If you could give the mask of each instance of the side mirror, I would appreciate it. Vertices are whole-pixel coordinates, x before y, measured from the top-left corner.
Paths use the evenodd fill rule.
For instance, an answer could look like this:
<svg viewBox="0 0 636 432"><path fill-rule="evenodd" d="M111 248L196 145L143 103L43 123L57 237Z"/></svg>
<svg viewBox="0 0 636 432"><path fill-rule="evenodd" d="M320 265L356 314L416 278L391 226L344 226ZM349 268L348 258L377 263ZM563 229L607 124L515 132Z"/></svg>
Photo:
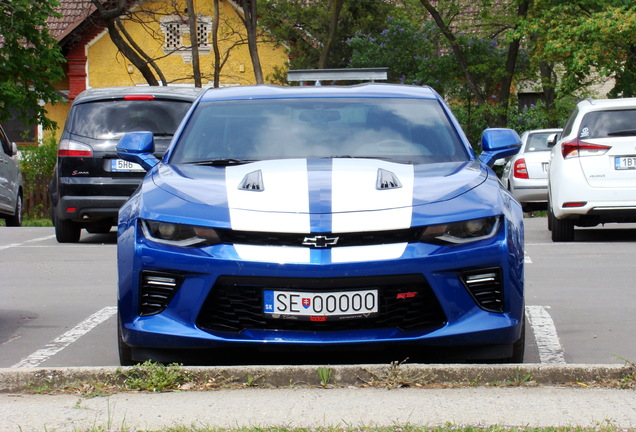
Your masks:
<svg viewBox="0 0 636 432"><path fill-rule="evenodd" d="M15 142L11 142L11 153L12 154L8 155L12 157L18 154L18 148Z"/></svg>
<svg viewBox="0 0 636 432"><path fill-rule="evenodd" d="M120 158L127 161L139 164L147 171L149 170L159 163L159 159L154 156L154 135L150 132L129 132L122 136L117 146L117 153Z"/></svg>
<svg viewBox="0 0 636 432"><path fill-rule="evenodd" d="M550 134L547 139L547 147L550 148L554 147L556 144L558 138L558 134L556 133L552 133L554 134Z"/></svg>
<svg viewBox="0 0 636 432"><path fill-rule="evenodd" d="M490 128L483 131L481 142L482 152L479 158L482 162L492 167L497 159L506 158L513 156L521 149L521 140L518 134L513 129L497 128Z"/></svg>

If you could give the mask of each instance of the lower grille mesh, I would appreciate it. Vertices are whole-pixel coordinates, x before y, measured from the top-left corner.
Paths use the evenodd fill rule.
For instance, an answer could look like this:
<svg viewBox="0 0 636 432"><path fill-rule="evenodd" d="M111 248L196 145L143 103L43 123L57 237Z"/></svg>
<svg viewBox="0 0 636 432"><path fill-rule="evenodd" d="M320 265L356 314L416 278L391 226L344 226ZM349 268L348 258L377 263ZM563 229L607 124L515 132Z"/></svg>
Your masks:
<svg viewBox="0 0 636 432"><path fill-rule="evenodd" d="M330 331L396 328L406 331L419 331L438 328L445 324L446 317L436 297L422 275L405 275L398 276L322 279L255 278L245 277L219 277L197 318L198 328L212 332L227 332L238 333L247 329L288 330L301 331ZM275 319L263 314L263 289L268 289L315 292L379 289L379 313L373 317L318 322L294 320ZM411 295L398 295L407 293Z"/></svg>

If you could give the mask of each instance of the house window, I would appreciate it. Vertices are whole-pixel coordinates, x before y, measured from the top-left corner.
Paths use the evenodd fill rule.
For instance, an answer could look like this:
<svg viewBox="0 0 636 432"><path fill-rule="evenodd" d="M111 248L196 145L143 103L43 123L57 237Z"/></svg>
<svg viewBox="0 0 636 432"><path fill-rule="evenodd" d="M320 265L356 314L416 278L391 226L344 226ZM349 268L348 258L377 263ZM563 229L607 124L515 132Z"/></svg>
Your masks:
<svg viewBox="0 0 636 432"><path fill-rule="evenodd" d="M180 29L180 24L176 23L167 23L165 26L165 48L171 50L176 50L182 46L181 34Z"/></svg>
<svg viewBox="0 0 636 432"><path fill-rule="evenodd" d="M518 98L520 108L529 108L535 106L541 99L544 93L533 93L527 92L529 93L518 93Z"/></svg>
<svg viewBox="0 0 636 432"><path fill-rule="evenodd" d="M191 61L192 53L190 45L184 45L183 40L183 36L190 33L189 23L179 16L169 16L161 19L160 27L164 35L163 53L168 54L180 54L185 62ZM200 54L205 55L211 52L209 41L209 36L211 32L212 21L210 17L197 16L197 26L196 37Z"/></svg>

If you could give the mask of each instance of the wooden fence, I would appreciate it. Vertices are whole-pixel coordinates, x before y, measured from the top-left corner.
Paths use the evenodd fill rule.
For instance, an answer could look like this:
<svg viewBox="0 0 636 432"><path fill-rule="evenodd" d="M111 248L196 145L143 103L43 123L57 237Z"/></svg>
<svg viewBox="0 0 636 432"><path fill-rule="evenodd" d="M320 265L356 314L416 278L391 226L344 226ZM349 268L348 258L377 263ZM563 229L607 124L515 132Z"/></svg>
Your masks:
<svg viewBox="0 0 636 432"><path fill-rule="evenodd" d="M23 173L24 196L23 203L23 211L24 219L50 219L50 205L51 205L49 192L51 179L48 177L38 177L34 180L28 181Z"/></svg>

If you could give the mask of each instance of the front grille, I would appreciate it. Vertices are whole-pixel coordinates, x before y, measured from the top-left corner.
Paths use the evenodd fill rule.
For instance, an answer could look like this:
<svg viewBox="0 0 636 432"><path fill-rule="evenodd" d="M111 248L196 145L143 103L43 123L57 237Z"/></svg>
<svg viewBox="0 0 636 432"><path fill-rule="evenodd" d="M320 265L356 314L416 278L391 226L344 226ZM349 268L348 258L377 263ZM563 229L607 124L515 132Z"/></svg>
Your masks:
<svg viewBox="0 0 636 432"><path fill-rule="evenodd" d="M139 315L144 316L156 314L162 312L166 307L182 283L183 279L181 275L157 272L142 271L141 275L140 288Z"/></svg>
<svg viewBox="0 0 636 432"><path fill-rule="evenodd" d="M340 247L374 245L417 242L421 237L422 228L409 228L409 229L368 232L338 233L312 233L308 234L290 233L279 233L257 232L240 231L221 229L216 230L220 238L222 243L233 244L242 244L266 246L291 246L321 248L335 246ZM306 239L311 239L316 237L328 237L332 241L327 246L314 241L314 245Z"/></svg>
<svg viewBox="0 0 636 432"><path fill-rule="evenodd" d="M504 305L503 282L500 268L490 268L460 273L460 277L463 283L480 307L485 310L495 312L503 312Z"/></svg>
<svg viewBox="0 0 636 432"><path fill-rule="evenodd" d="M247 329L310 331L333 331L396 328L405 331L419 331L439 328L446 323L446 317L434 293L422 275L403 275L397 276L322 279L316 278L263 278L241 277L220 277L212 289L197 319L197 326L206 331L239 333ZM263 313L263 289L317 292L379 289L379 313L373 317L323 321L321 322L272 318Z"/></svg>

